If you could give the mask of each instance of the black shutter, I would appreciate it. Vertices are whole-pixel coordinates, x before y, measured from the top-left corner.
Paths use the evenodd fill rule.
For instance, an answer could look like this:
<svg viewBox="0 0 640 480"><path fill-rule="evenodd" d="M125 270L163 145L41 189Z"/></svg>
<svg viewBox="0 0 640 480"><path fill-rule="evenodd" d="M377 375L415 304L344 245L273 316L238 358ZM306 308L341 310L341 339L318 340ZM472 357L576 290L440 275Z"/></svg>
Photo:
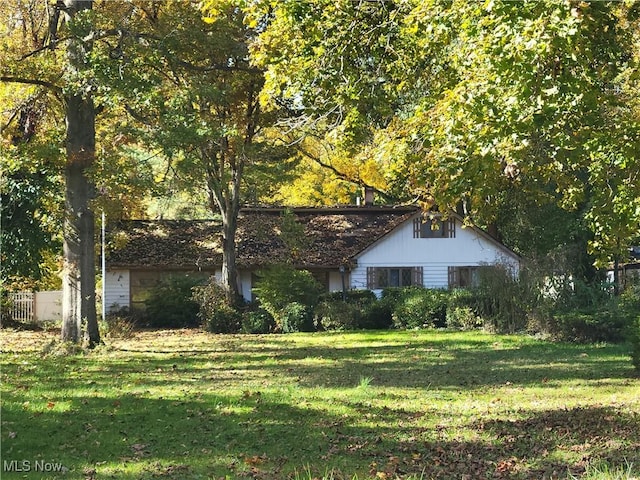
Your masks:
<svg viewBox="0 0 640 480"><path fill-rule="evenodd" d="M376 268L374 267L367 267L367 288L370 289L375 289Z"/></svg>

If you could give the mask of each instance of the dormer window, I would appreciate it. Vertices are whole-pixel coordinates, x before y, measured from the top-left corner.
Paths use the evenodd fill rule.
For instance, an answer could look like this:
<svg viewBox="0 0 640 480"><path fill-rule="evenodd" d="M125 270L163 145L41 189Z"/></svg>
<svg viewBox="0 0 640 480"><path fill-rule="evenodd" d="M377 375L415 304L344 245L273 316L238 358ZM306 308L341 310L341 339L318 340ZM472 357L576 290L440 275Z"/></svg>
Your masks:
<svg viewBox="0 0 640 480"><path fill-rule="evenodd" d="M451 218L444 220L437 217L433 218L418 218L414 219L414 230L413 234L414 238L455 238L455 219Z"/></svg>

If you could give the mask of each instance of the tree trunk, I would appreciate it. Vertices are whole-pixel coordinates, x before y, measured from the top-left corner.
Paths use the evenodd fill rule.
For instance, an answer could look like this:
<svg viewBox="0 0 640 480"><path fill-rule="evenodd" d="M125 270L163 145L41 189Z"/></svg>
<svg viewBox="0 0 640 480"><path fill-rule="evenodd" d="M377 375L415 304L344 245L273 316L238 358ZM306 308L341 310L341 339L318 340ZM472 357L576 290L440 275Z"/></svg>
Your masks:
<svg viewBox="0 0 640 480"><path fill-rule="evenodd" d="M95 158L95 109L90 93L68 95L65 99L66 120L65 211L63 238L64 267L63 271L62 340L77 343L83 338L90 347L100 342L96 313L95 274L95 253L94 249L95 217L89 206L89 202L94 188L87 177L87 169L93 165ZM86 54L86 46L76 40L69 43L68 58L71 69L81 70ZM93 6L91 1L65 0L67 21L80 10L89 9Z"/></svg>
<svg viewBox="0 0 640 480"><path fill-rule="evenodd" d="M227 304L234 307L238 305L240 300L240 295L238 287L238 281L236 263L236 241L235 241L237 225L237 214L223 216L223 232L222 241L223 247L222 276L221 281L225 291Z"/></svg>

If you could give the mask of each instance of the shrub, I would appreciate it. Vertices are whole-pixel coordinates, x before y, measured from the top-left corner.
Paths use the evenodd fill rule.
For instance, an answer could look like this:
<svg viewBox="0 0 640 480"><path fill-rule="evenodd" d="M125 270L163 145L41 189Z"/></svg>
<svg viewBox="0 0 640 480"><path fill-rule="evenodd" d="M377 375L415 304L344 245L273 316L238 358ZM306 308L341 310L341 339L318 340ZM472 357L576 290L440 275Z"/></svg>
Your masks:
<svg viewBox="0 0 640 480"><path fill-rule="evenodd" d="M224 289L213 276L206 285L193 288L192 298L198 307L197 315L200 320L203 327L208 331L214 333L236 333L240 331L242 319L241 313L227 304Z"/></svg>
<svg viewBox="0 0 640 480"><path fill-rule="evenodd" d="M12 312L13 304L8 294L7 290L3 289L0 293L0 327L6 327L12 324L13 320L12 316Z"/></svg>
<svg viewBox="0 0 640 480"><path fill-rule="evenodd" d="M350 303L340 300L322 300L316 307L314 311L315 321L318 329L327 330L351 330L360 328L363 314L361 307L354 303Z"/></svg>
<svg viewBox="0 0 640 480"><path fill-rule="evenodd" d="M309 306L296 302L292 302L284 307L278 314L279 323L278 328L284 333L309 332L314 330L313 319L313 311Z"/></svg>
<svg viewBox="0 0 640 480"><path fill-rule="evenodd" d="M455 306L447 308L446 320L448 328L463 330L470 330L482 327L483 321L481 317L479 317L471 307L465 307Z"/></svg>
<svg viewBox="0 0 640 480"><path fill-rule="evenodd" d="M284 332L291 331L309 331L313 325L313 308L317 305L322 288L310 272L303 270L298 270L289 265L272 266L258 273L259 278L256 289L261 306L274 317L277 329Z"/></svg>
<svg viewBox="0 0 640 480"><path fill-rule="evenodd" d="M446 321L447 327L462 330L469 330L479 328L483 326L483 321L478 312L479 297L474 290L462 289L458 288L447 292L447 304Z"/></svg>
<svg viewBox="0 0 640 480"><path fill-rule="evenodd" d="M499 332L515 333L526 329L527 325L527 314L538 301L539 291L537 285L521 273L519 278L514 277L508 266L496 265L489 268L484 268L480 270L479 286L472 290L475 297L475 305L474 310L483 318L485 326Z"/></svg>
<svg viewBox="0 0 640 480"><path fill-rule="evenodd" d="M629 342L631 359L636 370L640 375L640 283L635 283L626 287L619 297L619 304L620 312L627 324L626 338Z"/></svg>
<svg viewBox="0 0 640 480"><path fill-rule="evenodd" d="M397 328L411 328L444 327L446 323L447 299L447 291L436 289L427 289L416 287L401 288L399 292L388 293L386 298L393 298L395 304L392 313L393 326Z"/></svg>
<svg viewBox="0 0 640 480"><path fill-rule="evenodd" d="M623 340L628 322L619 312L613 301L607 306L601 309L573 310L567 312L555 313L548 325L547 332L555 339L578 342L599 342L603 341L618 342Z"/></svg>
<svg viewBox="0 0 640 480"><path fill-rule="evenodd" d="M147 317L149 325L155 327L190 327L198 325L198 305L192 298L192 288L201 282L193 277L185 276L173 276L163 281L157 286L151 289L149 298L145 302L145 316Z"/></svg>
<svg viewBox="0 0 640 480"><path fill-rule="evenodd" d="M275 322L271 314L262 308L258 308L253 310L249 310L242 313L241 330L243 333L254 334L260 334L269 333L275 329Z"/></svg>
<svg viewBox="0 0 640 480"><path fill-rule="evenodd" d="M640 316L639 314L629 327L627 335L631 346L630 352L631 358L632 363L636 370L636 372L640 374Z"/></svg>
<svg viewBox="0 0 640 480"><path fill-rule="evenodd" d="M321 300L314 312L318 328L332 330L375 329L383 329L391 327L391 311L387 302L377 299L376 295L370 290L351 290L346 293L344 300L342 292L333 292L322 295Z"/></svg>
<svg viewBox="0 0 640 480"><path fill-rule="evenodd" d="M363 317L360 326L364 329L387 329L391 327L393 323L392 312L392 302L385 298L381 298L372 302L365 307Z"/></svg>

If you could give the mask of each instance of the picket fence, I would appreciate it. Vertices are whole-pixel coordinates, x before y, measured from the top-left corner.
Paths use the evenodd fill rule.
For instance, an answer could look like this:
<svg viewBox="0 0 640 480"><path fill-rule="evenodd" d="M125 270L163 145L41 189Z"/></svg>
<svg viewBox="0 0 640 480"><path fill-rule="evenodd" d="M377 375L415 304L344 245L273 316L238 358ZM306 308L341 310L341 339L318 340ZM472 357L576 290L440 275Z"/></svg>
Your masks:
<svg viewBox="0 0 640 480"><path fill-rule="evenodd" d="M61 304L62 292L58 291L32 292L28 291L10 292L9 295L12 305L11 310L12 318L17 321L25 323L58 320L61 318Z"/></svg>

